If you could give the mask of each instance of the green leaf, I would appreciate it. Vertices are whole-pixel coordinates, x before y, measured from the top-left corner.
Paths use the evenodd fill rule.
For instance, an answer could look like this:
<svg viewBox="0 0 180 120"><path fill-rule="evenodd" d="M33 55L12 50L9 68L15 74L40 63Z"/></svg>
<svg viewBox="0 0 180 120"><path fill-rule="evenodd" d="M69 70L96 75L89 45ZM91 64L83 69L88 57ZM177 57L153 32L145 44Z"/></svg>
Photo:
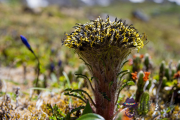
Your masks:
<svg viewBox="0 0 180 120"><path fill-rule="evenodd" d="M71 96L75 97L81 100L86 103L86 100L85 100L80 96L73 94L71 94L67 92L68 93L64 93L64 95Z"/></svg>
<svg viewBox="0 0 180 120"><path fill-rule="evenodd" d="M62 92L72 91L72 89L71 88L67 88Z"/></svg>
<svg viewBox="0 0 180 120"><path fill-rule="evenodd" d="M90 98L91 98L89 94L85 91L80 89L74 89L76 90L71 90L70 93L73 93L74 92L79 94L84 97L86 97L82 94L79 93L84 93L85 94Z"/></svg>
<svg viewBox="0 0 180 120"><path fill-rule="evenodd" d="M128 70L125 70L120 72L116 75L118 76L123 73L126 72L128 72Z"/></svg>
<svg viewBox="0 0 180 120"><path fill-rule="evenodd" d="M76 77L77 79L80 78L85 78L90 82L92 81L90 80L89 79L86 75L79 74L75 73L77 74L74 74L78 76Z"/></svg>
<svg viewBox="0 0 180 120"><path fill-rule="evenodd" d="M126 74L130 74L130 72L128 71L124 73L120 76L120 81Z"/></svg>
<svg viewBox="0 0 180 120"><path fill-rule="evenodd" d="M91 101L94 106L96 106L94 102L91 97L86 91L79 89L72 90L71 88L68 88L63 91L64 93L64 95L72 96L77 98L80 99L86 103L87 103L87 99L88 100L85 95L86 94Z"/></svg>
<svg viewBox="0 0 180 120"><path fill-rule="evenodd" d="M123 62L120 68L121 68L130 60L127 60Z"/></svg>
<svg viewBox="0 0 180 120"><path fill-rule="evenodd" d="M96 77L91 77L91 82L94 78L96 80L99 85L99 83L98 78Z"/></svg>
<svg viewBox="0 0 180 120"><path fill-rule="evenodd" d="M120 91L124 88L129 85L130 87L130 85L134 85L136 84L132 81L128 81L128 82L122 85L120 89Z"/></svg>
<svg viewBox="0 0 180 120"><path fill-rule="evenodd" d="M80 59L84 61L85 65L89 66L89 68L92 72L92 66L86 62L83 58L80 57Z"/></svg>
<svg viewBox="0 0 180 120"><path fill-rule="evenodd" d="M76 120L105 120L103 117L97 114L93 113L90 113L83 115L79 118Z"/></svg>
<svg viewBox="0 0 180 120"><path fill-rule="evenodd" d="M86 96L83 94L86 94L89 98L94 106L96 106L90 95L85 91L80 89L74 89L76 90L69 89L65 89L67 90L63 90L65 91L65 95L70 95L70 93L75 93L79 94L80 96L77 98L82 97L80 98L84 99L85 104L87 99ZM72 95L73 94L71 94L71 95ZM77 96L76 95L76 97L77 97Z"/></svg>
<svg viewBox="0 0 180 120"><path fill-rule="evenodd" d="M89 103L89 101L87 101L87 103L82 114L82 115L90 113L93 113L93 111Z"/></svg>
<svg viewBox="0 0 180 120"><path fill-rule="evenodd" d="M127 84L127 85L131 86L129 85L134 85L136 84L132 81L128 81Z"/></svg>
<svg viewBox="0 0 180 120"><path fill-rule="evenodd" d="M84 106L80 106L76 108L71 110L71 112L70 112L66 115L65 120L69 120L70 118L70 116L72 113L85 108Z"/></svg>

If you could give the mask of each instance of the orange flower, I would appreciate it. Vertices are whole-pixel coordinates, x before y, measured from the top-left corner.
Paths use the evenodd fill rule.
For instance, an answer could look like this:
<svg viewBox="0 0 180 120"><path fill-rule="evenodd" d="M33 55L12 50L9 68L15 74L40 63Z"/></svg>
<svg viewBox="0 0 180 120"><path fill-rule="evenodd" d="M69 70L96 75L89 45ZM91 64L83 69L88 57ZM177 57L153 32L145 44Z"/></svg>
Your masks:
<svg viewBox="0 0 180 120"><path fill-rule="evenodd" d="M174 78L179 78L180 76L180 71L178 71L178 72L174 74Z"/></svg>
<svg viewBox="0 0 180 120"><path fill-rule="evenodd" d="M141 59L145 57L144 56L142 53L140 56Z"/></svg>
<svg viewBox="0 0 180 120"><path fill-rule="evenodd" d="M144 56L142 53L141 55L137 54L132 56L134 57L132 58L140 57L141 59L145 57Z"/></svg>
<svg viewBox="0 0 180 120"><path fill-rule="evenodd" d="M144 72L145 76L143 78L144 81L146 81L150 79L148 78L150 74L150 72Z"/></svg>
<svg viewBox="0 0 180 120"><path fill-rule="evenodd" d="M138 56L134 55L133 54L133 58L136 58Z"/></svg>
<svg viewBox="0 0 180 120"><path fill-rule="evenodd" d="M137 72L133 73L131 73L133 81L134 80L138 79L137 78Z"/></svg>

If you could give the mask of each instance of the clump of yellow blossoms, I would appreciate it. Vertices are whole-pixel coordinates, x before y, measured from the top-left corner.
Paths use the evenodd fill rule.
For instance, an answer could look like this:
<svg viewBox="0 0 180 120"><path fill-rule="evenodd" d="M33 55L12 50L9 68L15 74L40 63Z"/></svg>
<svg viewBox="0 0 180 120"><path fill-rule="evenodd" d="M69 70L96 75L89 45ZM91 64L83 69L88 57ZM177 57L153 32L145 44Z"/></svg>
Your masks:
<svg viewBox="0 0 180 120"><path fill-rule="evenodd" d="M144 45L143 41L146 39L145 35L141 36L138 32L133 26L134 25L128 25L120 19L120 20L115 19L115 21L111 22L108 15L108 17L105 21L99 17L99 18L95 20L90 22L91 23L81 24L77 23L75 27L74 25L75 30L70 34L66 34L66 38L62 41L64 45L69 47L70 48L75 48L81 50L83 50L87 48L97 48L107 46L114 46L126 48L136 48L139 50L141 47L142 49Z"/></svg>

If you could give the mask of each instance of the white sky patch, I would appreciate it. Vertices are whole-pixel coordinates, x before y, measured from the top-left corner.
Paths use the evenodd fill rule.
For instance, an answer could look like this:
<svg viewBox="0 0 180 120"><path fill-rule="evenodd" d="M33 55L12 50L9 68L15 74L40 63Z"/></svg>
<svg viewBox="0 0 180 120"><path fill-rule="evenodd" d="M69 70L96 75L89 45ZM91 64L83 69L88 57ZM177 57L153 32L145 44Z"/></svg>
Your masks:
<svg viewBox="0 0 180 120"><path fill-rule="evenodd" d="M129 0L130 2L137 3L141 3L145 1L146 0Z"/></svg>
<svg viewBox="0 0 180 120"><path fill-rule="evenodd" d="M32 8L44 7L48 6L48 1L46 0L26 0L29 7Z"/></svg>

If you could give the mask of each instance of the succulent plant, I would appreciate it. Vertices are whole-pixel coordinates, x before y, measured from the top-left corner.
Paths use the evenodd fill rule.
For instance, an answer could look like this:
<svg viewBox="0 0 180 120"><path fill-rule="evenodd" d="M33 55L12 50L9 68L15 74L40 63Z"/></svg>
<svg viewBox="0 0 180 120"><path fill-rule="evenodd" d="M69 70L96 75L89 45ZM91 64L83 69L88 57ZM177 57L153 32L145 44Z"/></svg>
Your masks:
<svg viewBox="0 0 180 120"><path fill-rule="evenodd" d="M169 67L167 65L165 68L165 73L164 74L168 81L170 81L171 80Z"/></svg>
<svg viewBox="0 0 180 120"><path fill-rule="evenodd" d="M102 115L105 119L109 120L113 119L112 117L114 113L115 107L115 102L117 99L117 93L121 86L118 82L118 73L120 72L123 65L123 62L126 58L131 52L131 51L135 49L139 51L144 46L144 42L146 39L145 33L144 35L140 35L133 25L128 25L120 19L119 21L116 17L115 21L111 22L108 15L105 21L99 17L97 20L93 20L89 23L83 24L77 23L73 32L65 35L67 36L62 40L62 44L70 48L73 48L79 56L85 63L89 69L92 75L95 79L95 87L94 91L96 107L96 113Z"/></svg>
<svg viewBox="0 0 180 120"><path fill-rule="evenodd" d="M164 76L165 66L165 61L162 61L159 69L159 77L163 77Z"/></svg>
<svg viewBox="0 0 180 120"><path fill-rule="evenodd" d="M138 81L137 86L136 97L135 101L138 102L139 102L140 98L140 97L144 92L144 87L147 80L149 80L149 78L150 72L146 72L140 71L138 74Z"/></svg>
<svg viewBox="0 0 180 120"><path fill-rule="evenodd" d="M149 54L146 53L144 57L144 67L145 71L150 71L152 68L152 62L150 58Z"/></svg>
<svg viewBox="0 0 180 120"><path fill-rule="evenodd" d="M152 80L149 80L149 82L146 89L147 90L149 91L150 87L151 89L152 84Z"/></svg>
<svg viewBox="0 0 180 120"><path fill-rule="evenodd" d="M138 109L138 114L144 116L149 112L150 108L150 103L149 105L150 101L150 97L148 92L144 92L141 96L140 99L140 103Z"/></svg>
<svg viewBox="0 0 180 120"><path fill-rule="evenodd" d="M139 72L140 70L141 61L141 57L140 54L137 54L134 56L133 63L132 67L133 65L132 70L134 72Z"/></svg>

